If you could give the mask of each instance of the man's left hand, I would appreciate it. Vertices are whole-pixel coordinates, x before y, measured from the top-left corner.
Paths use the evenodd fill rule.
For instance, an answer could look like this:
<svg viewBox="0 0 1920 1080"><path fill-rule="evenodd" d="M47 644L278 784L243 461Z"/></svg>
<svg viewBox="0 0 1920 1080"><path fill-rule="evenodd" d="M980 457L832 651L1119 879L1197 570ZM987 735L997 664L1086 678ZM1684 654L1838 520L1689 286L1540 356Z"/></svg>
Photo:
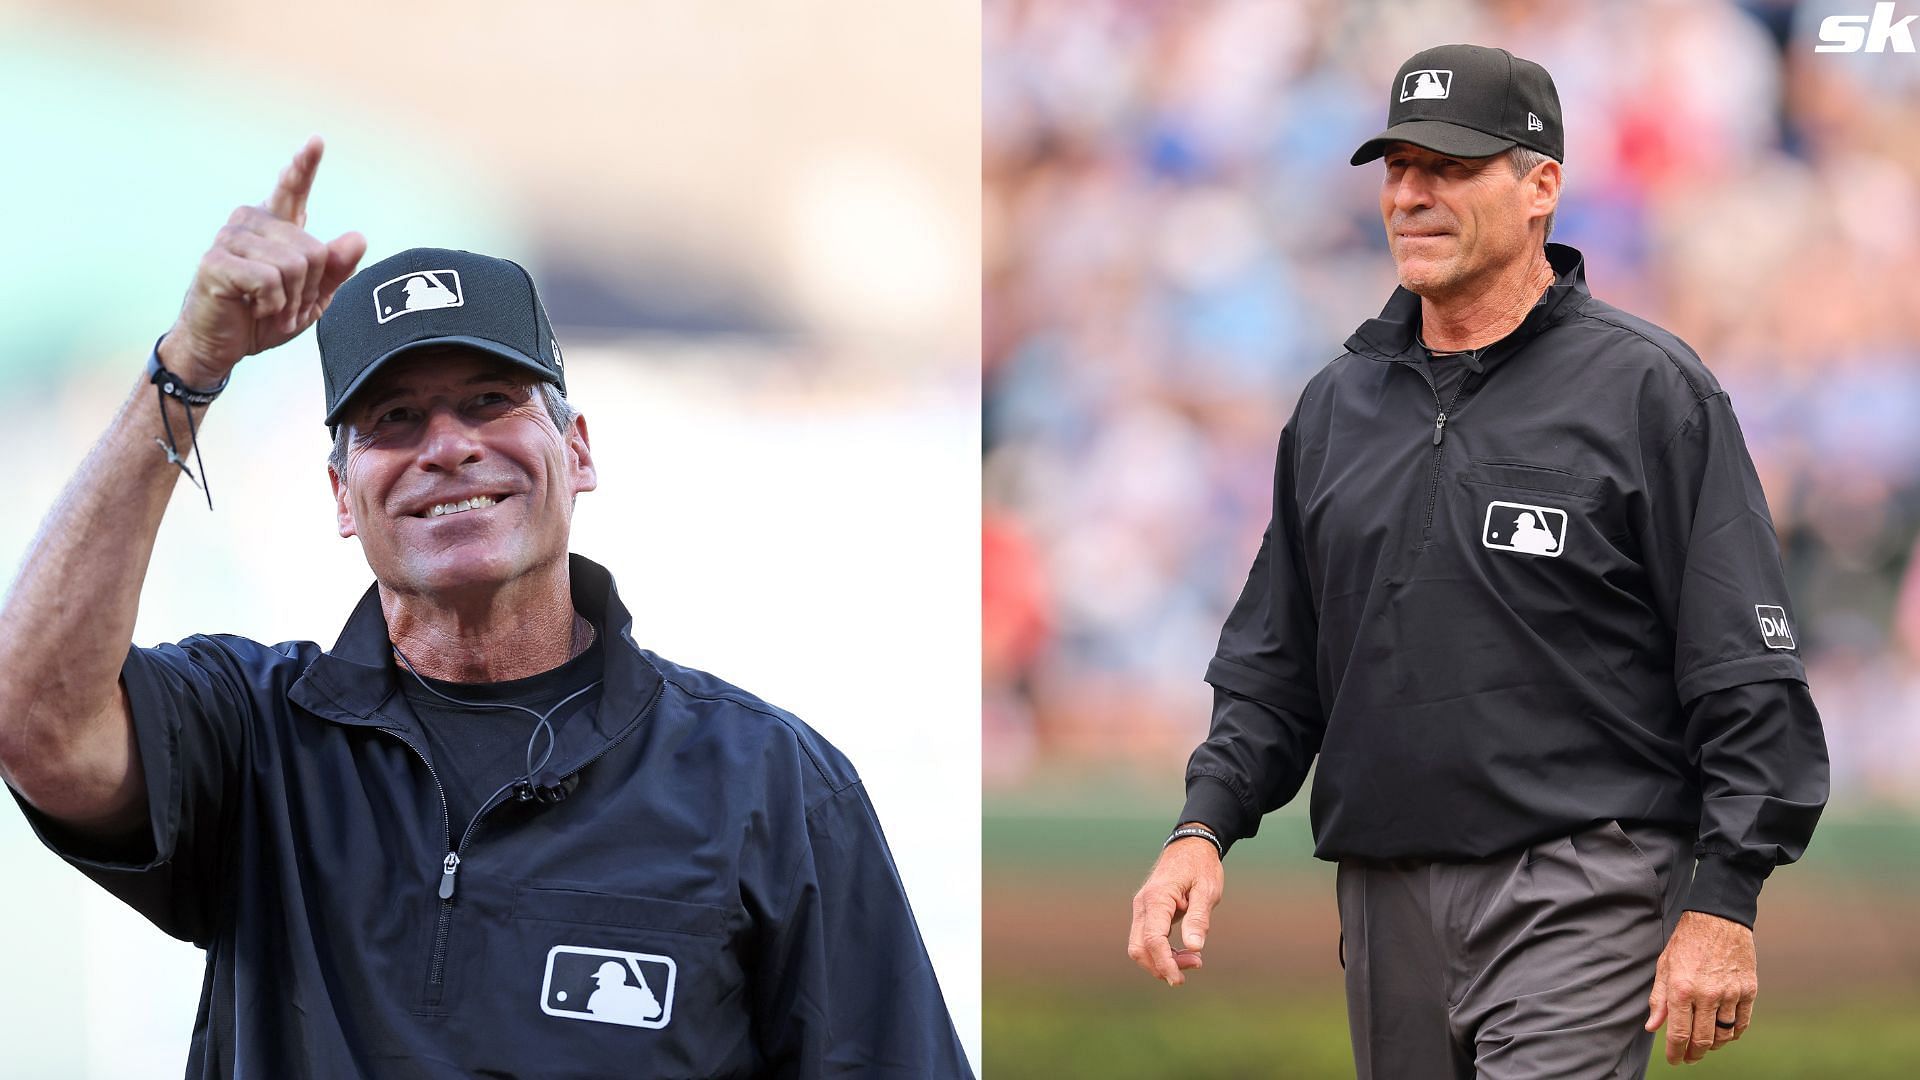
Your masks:
<svg viewBox="0 0 1920 1080"><path fill-rule="evenodd" d="M1709 1052L1740 1038L1748 1027L1758 988L1753 930L1737 922L1701 912L1689 911L1682 913L1675 930L1658 961L1646 1030L1656 1031L1663 1021L1667 1023L1666 1059L1669 1064L1698 1062Z"/></svg>

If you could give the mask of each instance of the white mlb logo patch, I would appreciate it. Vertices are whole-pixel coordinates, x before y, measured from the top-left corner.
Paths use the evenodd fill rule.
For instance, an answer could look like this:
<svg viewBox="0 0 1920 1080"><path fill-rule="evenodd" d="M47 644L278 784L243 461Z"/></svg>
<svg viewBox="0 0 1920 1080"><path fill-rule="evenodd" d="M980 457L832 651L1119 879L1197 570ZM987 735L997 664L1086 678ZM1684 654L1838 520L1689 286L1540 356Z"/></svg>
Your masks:
<svg viewBox="0 0 1920 1080"><path fill-rule="evenodd" d="M460 307L464 305L464 297L458 272L450 269L411 272L389 280L376 287L373 294L377 324L382 324L406 314L418 311Z"/></svg>
<svg viewBox="0 0 1920 1080"><path fill-rule="evenodd" d="M1770 648L1789 650L1796 648L1793 637L1784 609L1778 606L1764 605L1756 605L1756 611L1764 643Z"/></svg>
<svg viewBox="0 0 1920 1080"><path fill-rule="evenodd" d="M1489 549L1533 555L1556 557L1563 553L1568 521L1566 512L1558 508L1494 500L1488 506L1483 525L1482 544Z"/></svg>
<svg viewBox="0 0 1920 1080"><path fill-rule="evenodd" d="M1424 99L1433 100L1445 99L1449 96L1453 72L1446 69L1426 69L1410 72L1404 77L1399 97L1399 102Z"/></svg>
<svg viewBox="0 0 1920 1080"><path fill-rule="evenodd" d="M588 946L557 945L549 950L541 990L540 1008L547 1016L641 1028L663 1028L671 1022L677 978L677 965L671 957Z"/></svg>

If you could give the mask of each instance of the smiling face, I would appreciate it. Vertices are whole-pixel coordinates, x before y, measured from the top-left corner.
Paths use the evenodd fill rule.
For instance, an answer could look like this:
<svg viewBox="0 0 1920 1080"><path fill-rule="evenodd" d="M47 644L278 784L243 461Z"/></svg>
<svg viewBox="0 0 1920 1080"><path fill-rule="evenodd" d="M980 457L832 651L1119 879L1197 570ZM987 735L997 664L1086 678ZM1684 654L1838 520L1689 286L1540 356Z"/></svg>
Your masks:
<svg viewBox="0 0 1920 1080"><path fill-rule="evenodd" d="M1535 228L1557 205L1560 166L1551 160L1517 177L1503 155L1484 158L1453 158L1399 141L1389 146L1384 156L1386 172L1379 203L1402 286L1427 299L1443 299L1473 291L1539 249L1544 241L1544 225Z"/></svg>
<svg viewBox="0 0 1920 1080"><path fill-rule="evenodd" d="M393 361L357 393L344 415L349 450L343 471L330 470L341 536L359 536L368 563L383 586L398 593L439 596L476 589L498 589L566 558L574 496L597 486L584 418L577 418L566 433L556 430L529 375L496 358L457 346L413 352Z"/></svg>

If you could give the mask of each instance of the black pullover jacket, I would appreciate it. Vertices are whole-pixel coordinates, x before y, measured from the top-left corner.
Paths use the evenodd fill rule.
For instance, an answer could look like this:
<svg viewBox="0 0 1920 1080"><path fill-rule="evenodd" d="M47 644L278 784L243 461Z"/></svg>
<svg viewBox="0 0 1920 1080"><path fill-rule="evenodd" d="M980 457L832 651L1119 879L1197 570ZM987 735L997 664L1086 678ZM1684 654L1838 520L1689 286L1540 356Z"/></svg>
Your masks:
<svg viewBox="0 0 1920 1080"><path fill-rule="evenodd" d="M1279 442L1272 521L1206 676L1217 692L1210 734L1190 758L1182 820L1208 823L1228 842L1256 833L1260 816L1291 800L1318 756L1310 813L1318 858L1473 860L1615 819L1696 829L1698 865L1687 906L1752 925L1758 892L1770 869L1802 854L1828 794L1827 759L1819 718L1808 694L1772 521L1728 397L1691 349L1673 335L1590 296L1576 249L1547 245L1556 280L1518 328L1482 353L1443 403L1418 342L1420 298L1402 288L1306 386Z"/></svg>

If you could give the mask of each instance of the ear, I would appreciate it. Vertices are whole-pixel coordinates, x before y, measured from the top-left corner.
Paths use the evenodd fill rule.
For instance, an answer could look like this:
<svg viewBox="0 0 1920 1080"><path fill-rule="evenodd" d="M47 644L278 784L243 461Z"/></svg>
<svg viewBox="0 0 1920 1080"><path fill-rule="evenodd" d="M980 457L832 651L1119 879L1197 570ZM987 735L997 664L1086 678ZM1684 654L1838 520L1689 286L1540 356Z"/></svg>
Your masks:
<svg viewBox="0 0 1920 1080"><path fill-rule="evenodd" d="M356 535L356 528L354 523L346 485L331 463L328 467L328 476L336 501L336 513L339 535L343 538L350 538Z"/></svg>
<svg viewBox="0 0 1920 1080"><path fill-rule="evenodd" d="M583 414L577 414L566 436L566 440L569 458L571 491L576 495L581 492L595 490L597 486L597 474L590 446L587 422Z"/></svg>
<svg viewBox="0 0 1920 1080"><path fill-rule="evenodd" d="M1536 166L1531 178L1530 216L1543 219L1557 210L1563 178L1562 166L1557 162L1549 159Z"/></svg>

